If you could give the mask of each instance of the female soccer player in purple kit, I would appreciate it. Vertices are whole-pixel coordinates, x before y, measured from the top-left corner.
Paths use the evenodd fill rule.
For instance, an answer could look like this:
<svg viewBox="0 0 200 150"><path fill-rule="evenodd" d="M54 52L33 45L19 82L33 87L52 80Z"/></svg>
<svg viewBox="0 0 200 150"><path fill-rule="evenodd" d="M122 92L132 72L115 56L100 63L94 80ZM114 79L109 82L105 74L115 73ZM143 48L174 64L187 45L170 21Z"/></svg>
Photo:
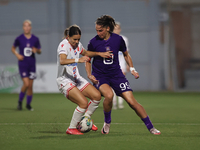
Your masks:
<svg viewBox="0 0 200 150"><path fill-rule="evenodd" d="M25 95L26 93L27 97L27 101L26 108L31 111L33 111L33 109L30 104L31 104L33 92L33 82L36 77L36 64L35 53L41 54L41 47L40 43L39 38L32 34L31 32L32 26L31 27L32 24L30 20L25 20L23 23L23 31L25 32L16 38L12 47L12 53L16 56L18 60L18 64L19 72L23 81L23 83L19 96L18 106L18 110L22 110L22 102ZM16 51L17 46L19 48L19 52Z"/></svg>
<svg viewBox="0 0 200 150"><path fill-rule="evenodd" d="M133 66L132 60L128 52L123 38L119 35L112 33L115 26L115 22L113 18L107 15L103 15L96 20L96 26L95 26L97 34L95 37L91 39L88 45L88 50L90 51L99 52L112 51L114 57L110 58L94 57L92 64L92 73L91 70L91 63L89 62L86 63L86 69L88 77L104 97L103 105L104 109L104 124L102 130L101 129L102 134L108 134L109 132L111 121L111 112L112 106L113 94L112 87L115 92L117 96L121 96L129 105L136 113L141 119L143 121L147 128L152 134L159 135L161 132L154 127L149 118L143 106L138 103L134 97L130 86L128 81L125 77L120 68L118 57L118 51L122 51L125 59L130 68L130 72L135 76L136 79L140 78L138 73Z"/></svg>

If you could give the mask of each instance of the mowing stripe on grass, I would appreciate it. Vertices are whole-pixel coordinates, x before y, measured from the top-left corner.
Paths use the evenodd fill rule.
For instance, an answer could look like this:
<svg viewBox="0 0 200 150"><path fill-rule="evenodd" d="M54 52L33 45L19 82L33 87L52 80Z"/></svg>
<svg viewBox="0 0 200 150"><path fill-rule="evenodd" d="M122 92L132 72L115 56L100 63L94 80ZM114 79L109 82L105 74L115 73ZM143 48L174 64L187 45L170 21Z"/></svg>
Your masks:
<svg viewBox="0 0 200 150"><path fill-rule="evenodd" d="M3 125L1 126L6 125L69 125L69 123L0 123L0 125ZM173 126L173 125L188 126L200 126L200 124L196 123L154 123L154 125L169 125ZM144 125L144 123L113 123L111 124L120 125ZM101 123L94 123L97 124L103 124Z"/></svg>

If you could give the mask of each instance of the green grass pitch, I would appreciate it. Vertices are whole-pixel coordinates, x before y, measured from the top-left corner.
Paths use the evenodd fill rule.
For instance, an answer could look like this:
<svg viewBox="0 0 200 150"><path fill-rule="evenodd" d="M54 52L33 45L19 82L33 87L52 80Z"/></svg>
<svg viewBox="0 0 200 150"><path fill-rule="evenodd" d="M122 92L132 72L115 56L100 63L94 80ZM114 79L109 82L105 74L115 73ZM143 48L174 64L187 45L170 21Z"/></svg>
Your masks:
<svg viewBox="0 0 200 150"><path fill-rule="evenodd" d="M34 109L33 113L25 108L25 99L24 99L22 111L18 111L16 107L17 107L18 94L0 94L0 150L79 150L144 150L200 150L200 93L184 93L162 92L134 92L134 95L138 102L143 105L155 127L161 131L161 135L154 135L150 134L141 120L129 106L125 103L125 108L122 110L112 110L112 122L110 132L108 135L102 135L100 130L101 130L104 120L102 102L100 103L99 107L93 115L92 118L94 122L99 128L99 130L95 132L91 131L82 135L66 135L65 131L69 125L72 115L76 105L69 101L61 94L34 94L32 105Z"/></svg>

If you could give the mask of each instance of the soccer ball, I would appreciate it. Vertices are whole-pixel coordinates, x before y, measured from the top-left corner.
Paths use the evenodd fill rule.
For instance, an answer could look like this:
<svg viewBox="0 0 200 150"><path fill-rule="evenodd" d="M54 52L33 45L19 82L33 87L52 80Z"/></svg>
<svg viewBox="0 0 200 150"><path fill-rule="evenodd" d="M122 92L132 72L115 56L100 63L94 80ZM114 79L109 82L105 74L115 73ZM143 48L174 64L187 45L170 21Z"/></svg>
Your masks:
<svg viewBox="0 0 200 150"><path fill-rule="evenodd" d="M78 123L77 128L80 132L85 133L90 131L92 127L93 123L91 119L92 118L90 118L86 116L82 117L81 121Z"/></svg>

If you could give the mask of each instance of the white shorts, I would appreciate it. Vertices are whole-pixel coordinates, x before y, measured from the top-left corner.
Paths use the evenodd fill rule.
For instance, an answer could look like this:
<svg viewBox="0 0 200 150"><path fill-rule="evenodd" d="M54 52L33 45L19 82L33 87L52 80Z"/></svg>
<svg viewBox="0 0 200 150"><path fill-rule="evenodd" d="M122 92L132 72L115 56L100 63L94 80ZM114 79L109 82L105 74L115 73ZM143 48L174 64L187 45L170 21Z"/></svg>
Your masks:
<svg viewBox="0 0 200 150"><path fill-rule="evenodd" d="M78 77L77 82L72 81L70 78L68 78L60 77L56 79L59 90L63 95L64 93L64 96L68 98L69 94L69 91L75 87L76 87L82 92L90 83L85 79L81 76L79 76L79 79Z"/></svg>

